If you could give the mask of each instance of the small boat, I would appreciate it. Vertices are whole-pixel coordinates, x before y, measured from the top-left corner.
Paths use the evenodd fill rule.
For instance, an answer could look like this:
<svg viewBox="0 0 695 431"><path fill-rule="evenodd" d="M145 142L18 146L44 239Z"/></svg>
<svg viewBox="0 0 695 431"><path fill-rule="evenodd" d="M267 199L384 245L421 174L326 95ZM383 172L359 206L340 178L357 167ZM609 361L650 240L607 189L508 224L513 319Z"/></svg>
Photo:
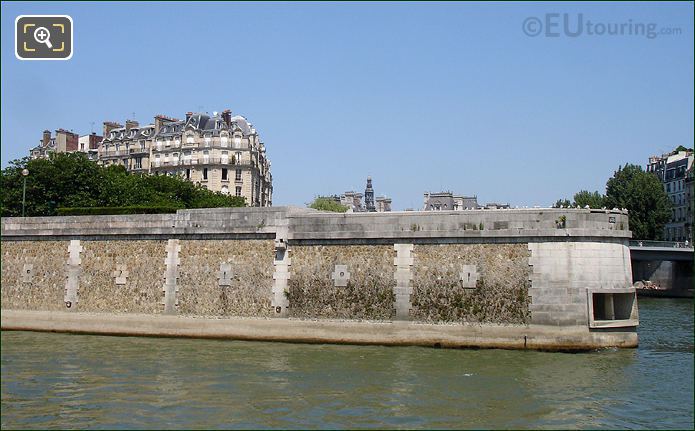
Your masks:
<svg viewBox="0 0 695 431"><path fill-rule="evenodd" d="M633 284L639 297L654 297L677 298L693 298L693 288L685 289L675 289L663 287L648 280L642 280L636 282Z"/></svg>

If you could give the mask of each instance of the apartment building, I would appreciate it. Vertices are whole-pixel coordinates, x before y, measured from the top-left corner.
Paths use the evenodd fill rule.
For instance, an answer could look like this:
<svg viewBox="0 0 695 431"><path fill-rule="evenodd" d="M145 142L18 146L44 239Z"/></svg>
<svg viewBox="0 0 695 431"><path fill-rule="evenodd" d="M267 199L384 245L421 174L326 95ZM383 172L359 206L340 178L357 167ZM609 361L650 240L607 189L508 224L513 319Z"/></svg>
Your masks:
<svg viewBox="0 0 695 431"><path fill-rule="evenodd" d="M111 122L104 122L104 138L99 147L99 163L106 165L123 165L128 171L160 175L177 175L213 191L244 197L248 206L272 206L272 183L271 164L267 156L265 147L253 125L240 115L233 116L229 109L220 114L216 112L212 114L188 112L183 120L160 115L155 116L153 123L142 126L134 120L129 120L122 124Z"/></svg>
<svg viewBox="0 0 695 431"><path fill-rule="evenodd" d="M663 238L668 241L688 241L692 243L693 238L692 231L693 216L692 207L692 176L694 156L692 150L676 151L658 156L650 156L646 171L653 173L660 179L667 194L672 203L672 211L671 220L664 226Z"/></svg>

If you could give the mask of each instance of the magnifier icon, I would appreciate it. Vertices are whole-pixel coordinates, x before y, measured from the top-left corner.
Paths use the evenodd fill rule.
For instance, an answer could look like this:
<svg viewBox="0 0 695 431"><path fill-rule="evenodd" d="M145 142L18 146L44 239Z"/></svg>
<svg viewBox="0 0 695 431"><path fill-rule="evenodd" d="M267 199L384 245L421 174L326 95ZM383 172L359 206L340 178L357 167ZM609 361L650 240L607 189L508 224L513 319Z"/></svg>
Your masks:
<svg viewBox="0 0 695 431"><path fill-rule="evenodd" d="M37 43L45 43L50 50L52 48L52 44L50 41L50 32L44 27L38 27L34 32L33 36Z"/></svg>

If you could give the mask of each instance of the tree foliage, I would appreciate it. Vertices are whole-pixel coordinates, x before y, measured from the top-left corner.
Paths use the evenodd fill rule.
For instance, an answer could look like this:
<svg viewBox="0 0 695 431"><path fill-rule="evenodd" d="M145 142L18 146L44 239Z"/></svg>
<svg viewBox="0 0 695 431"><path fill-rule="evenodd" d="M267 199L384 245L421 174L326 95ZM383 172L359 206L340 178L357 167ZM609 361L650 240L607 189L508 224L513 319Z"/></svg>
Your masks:
<svg viewBox="0 0 695 431"><path fill-rule="evenodd" d="M556 208L560 208L562 207L567 208L573 206L572 202L567 199L558 199L554 205L551 207Z"/></svg>
<svg viewBox="0 0 695 431"><path fill-rule="evenodd" d="M644 171L637 165L626 164L624 167L620 167L607 182L606 191L605 206L609 208L628 208L630 227L634 239L657 240L662 238L664 224L668 222L671 216L671 202L660 181L655 175Z"/></svg>
<svg viewBox="0 0 695 431"><path fill-rule="evenodd" d="M347 211L348 207L341 204L329 197L320 197L315 198L313 202L307 206L311 208L322 211L338 212L342 213Z"/></svg>
<svg viewBox="0 0 695 431"><path fill-rule="evenodd" d="M591 208L603 208L605 205L605 196L597 191L591 192L584 190L582 190L574 195L574 206L578 206L582 208L586 207L587 205Z"/></svg>
<svg viewBox="0 0 695 431"><path fill-rule="evenodd" d="M554 208L567 207L565 208L574 207L578 207L583 208L588 205L591 208L601 208L605 206L605 197L597 191L593 192L593 193L585 190L581 190L575 194L572 201L565 199L559 199L553 206Z"/></svg>
<svg viewBox="0 0 695 431"><path fill-rule="evenodd" d="M26 179L26 216L55 216L59 207L127 207L138 206L192 208L225 207L237 207L245 205L244 199L210 191L176 176L157 176L128 173L123 166L102 167L91 161L83 153L54 153L47 159L30 160L26 158L12 161L8 167L2 170L0 188L1 216L20 216L22 209L22 193L24 177L20 174L23 168L27 168L30 172Z"/></svg>

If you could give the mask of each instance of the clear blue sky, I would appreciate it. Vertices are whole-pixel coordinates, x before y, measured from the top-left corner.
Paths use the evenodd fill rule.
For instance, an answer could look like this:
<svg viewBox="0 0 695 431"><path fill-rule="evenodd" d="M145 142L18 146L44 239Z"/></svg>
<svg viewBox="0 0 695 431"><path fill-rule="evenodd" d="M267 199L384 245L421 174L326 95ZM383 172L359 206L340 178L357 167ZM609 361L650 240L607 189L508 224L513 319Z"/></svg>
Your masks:
<svg viewBox="0 0 695 431"><path fill-rule="evenodd" d="M693 144L693 3L653 3L373 4L94 3L2 3L2 164L25 155L38 142L43 129L68 128L85 135L94 121L97 132L104 120L123 121L133 115L143 124L159 113L180 117L188 110L219 111L228 108L252 121L266 144L272 164L275 205L304 204L316 195L338 193L352 189L363 191L366 175L372 175L376 193L393 197L394 208L421 207L423 191L451 190L463 194L477 194L480 202L499 201L521 206L548 205L581 189L604 191L605 183L619 165L629 162L644 165L649 155ZM74 58L65 62L18 61L13 54L14 20L18 14L70 14L74 21ZM578 37L529 37L521 30L525 19L555 12L603 23L655 23L660 28L681 28L681 35L637 36L582 35Z"/></svg>

